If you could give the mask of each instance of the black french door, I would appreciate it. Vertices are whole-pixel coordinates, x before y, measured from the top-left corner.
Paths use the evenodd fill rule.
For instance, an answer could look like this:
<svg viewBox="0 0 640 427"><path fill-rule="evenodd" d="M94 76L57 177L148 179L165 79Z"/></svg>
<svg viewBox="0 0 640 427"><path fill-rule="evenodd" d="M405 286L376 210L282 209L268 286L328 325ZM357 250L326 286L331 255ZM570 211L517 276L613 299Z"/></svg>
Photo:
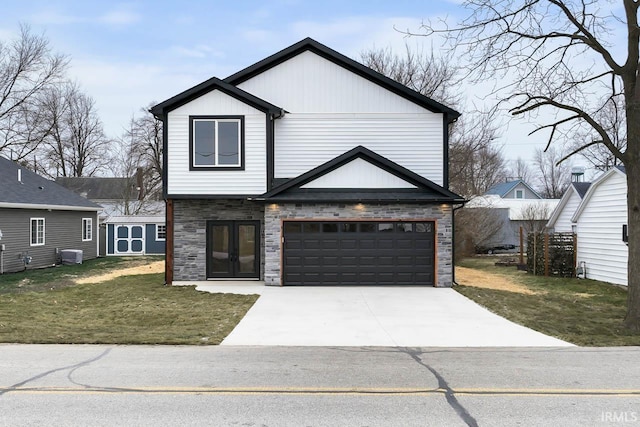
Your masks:
<svg viewBox="0 0 640 427"><path fill-rule="evenodd" d="M260 221L207 221L207 278L259 278L260 272L260 237Z"/></svg>

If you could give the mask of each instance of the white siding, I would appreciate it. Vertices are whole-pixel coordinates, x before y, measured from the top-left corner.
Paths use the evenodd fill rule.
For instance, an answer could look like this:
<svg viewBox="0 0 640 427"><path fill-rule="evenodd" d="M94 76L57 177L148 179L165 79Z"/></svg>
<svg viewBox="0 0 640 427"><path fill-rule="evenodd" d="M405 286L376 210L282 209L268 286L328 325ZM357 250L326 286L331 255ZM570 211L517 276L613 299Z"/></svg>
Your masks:
<svg viewBox="0 0 640 427"><path fill-rule="evenodd" d="M302 113L341 112L375 112L420 113L429 112L423 108L340 66L310 51L306 51L238 85L242 89L290 112Z"/></svg>
<svg viewBox="0 0 640 427"><path fill-rule="evenodd" d="M559 215L555 223L554 228L554 232L572 232L572 224L573 226L572 218L576 211L582 199L580 197L572 187L569 191L571 191L570 195L567 201Z"/></svg>
<svg viewBox="0 0 640 427"><path fill-rule="evenodd" d="M627 223L627 212L626 199L627 195L626 176L622 173L614 172L599 183L594 183L593 191L578 219L577 227L578 231L578 264L583 260L586 264L587 278L623 285L627 285L627 271L628 249L621 239L622 231L622 225Z"/></svg>
<svg viewBox="0 0 640 427"><path fill-rule="evenodd" d="M214 90L168 113L168 150L167 173L168 193L172 195L184 194L201 195L263 194L266 190L266 117L264 113L246 104L217 90ZM244 115L245 119L244 148L245 170L189 171L189 115Z"/></svg>
<svg viewBox="0 0 640 427"><path fill-rule="evenodd" d="M350 114L332 113L315 114L310 113L288 114L276 121L275 142L275 178L293 178L340 155L356 146L361 145L440 185L443 183L443 133L442 116L430 113L412 114L388 114L354 113Z"/></svg>
<svg viewBox="0 0 640 427"><path fill-rule="evenodd" d="M416 188L416 186L362 159L356 159L300 187L303 188L404 188Z"/></svg>

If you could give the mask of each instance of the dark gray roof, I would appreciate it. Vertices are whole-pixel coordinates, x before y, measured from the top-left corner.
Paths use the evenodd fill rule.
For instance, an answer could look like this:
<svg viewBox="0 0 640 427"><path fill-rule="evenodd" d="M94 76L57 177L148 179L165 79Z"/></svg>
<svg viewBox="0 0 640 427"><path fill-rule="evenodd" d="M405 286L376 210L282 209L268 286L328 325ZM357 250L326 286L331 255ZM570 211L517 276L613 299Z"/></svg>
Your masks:
<svg viewBox="0 0 640 427"><path fill-rule="evenodd" d="M115 177L57 177L56 183L90 200L115 200L137 198L137 191L135 188L135 179Z"/></svg>
<svg viewBox="0 0 640 427"><path fill-rule="evenodd" d="M0 206L7 204L16 205L41 205L51 207L69 208L70 207L82 210L100 210L100 206L59 185L52 181L40 176L10 160L0 156ZM21 180L18 182L18 170L20 170Z"/></svg>
<svg viewBox="0 0 640 427"><path fill-rule="evenodd" d="M585 197L584 196L588 190L591 185L591 183L587 182L572 182L572 184L581 199Z"/></svg>

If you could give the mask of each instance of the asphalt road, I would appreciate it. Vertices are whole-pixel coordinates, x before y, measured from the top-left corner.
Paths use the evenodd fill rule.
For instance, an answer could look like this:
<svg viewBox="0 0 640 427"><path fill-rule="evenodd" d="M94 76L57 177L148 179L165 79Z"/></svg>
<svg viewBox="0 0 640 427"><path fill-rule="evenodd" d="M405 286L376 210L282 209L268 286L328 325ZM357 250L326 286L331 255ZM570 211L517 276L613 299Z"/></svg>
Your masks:
<svg viewBox="0 0 640 427"><path fill-rule="evenodd" d="M0 425L15 426L29 425L92 426L122 425L307 426L544 426L640 425L640 348L585 349L581 348L475 349L418 348L214 347L0 345Z"/></svg>

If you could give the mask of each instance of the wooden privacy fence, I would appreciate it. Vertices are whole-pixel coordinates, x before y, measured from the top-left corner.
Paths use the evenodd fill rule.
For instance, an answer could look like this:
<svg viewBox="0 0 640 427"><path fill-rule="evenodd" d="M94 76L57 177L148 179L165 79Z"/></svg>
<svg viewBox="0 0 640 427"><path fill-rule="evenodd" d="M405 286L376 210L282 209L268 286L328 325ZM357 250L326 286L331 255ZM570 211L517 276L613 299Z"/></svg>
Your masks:
<svg viewBox="0 0 640 427"><path fill-rule="evenodd" d="M575 277L577 237L574 233L529 233L527 241L527 271L537 275L567 277Z"/></svg>

